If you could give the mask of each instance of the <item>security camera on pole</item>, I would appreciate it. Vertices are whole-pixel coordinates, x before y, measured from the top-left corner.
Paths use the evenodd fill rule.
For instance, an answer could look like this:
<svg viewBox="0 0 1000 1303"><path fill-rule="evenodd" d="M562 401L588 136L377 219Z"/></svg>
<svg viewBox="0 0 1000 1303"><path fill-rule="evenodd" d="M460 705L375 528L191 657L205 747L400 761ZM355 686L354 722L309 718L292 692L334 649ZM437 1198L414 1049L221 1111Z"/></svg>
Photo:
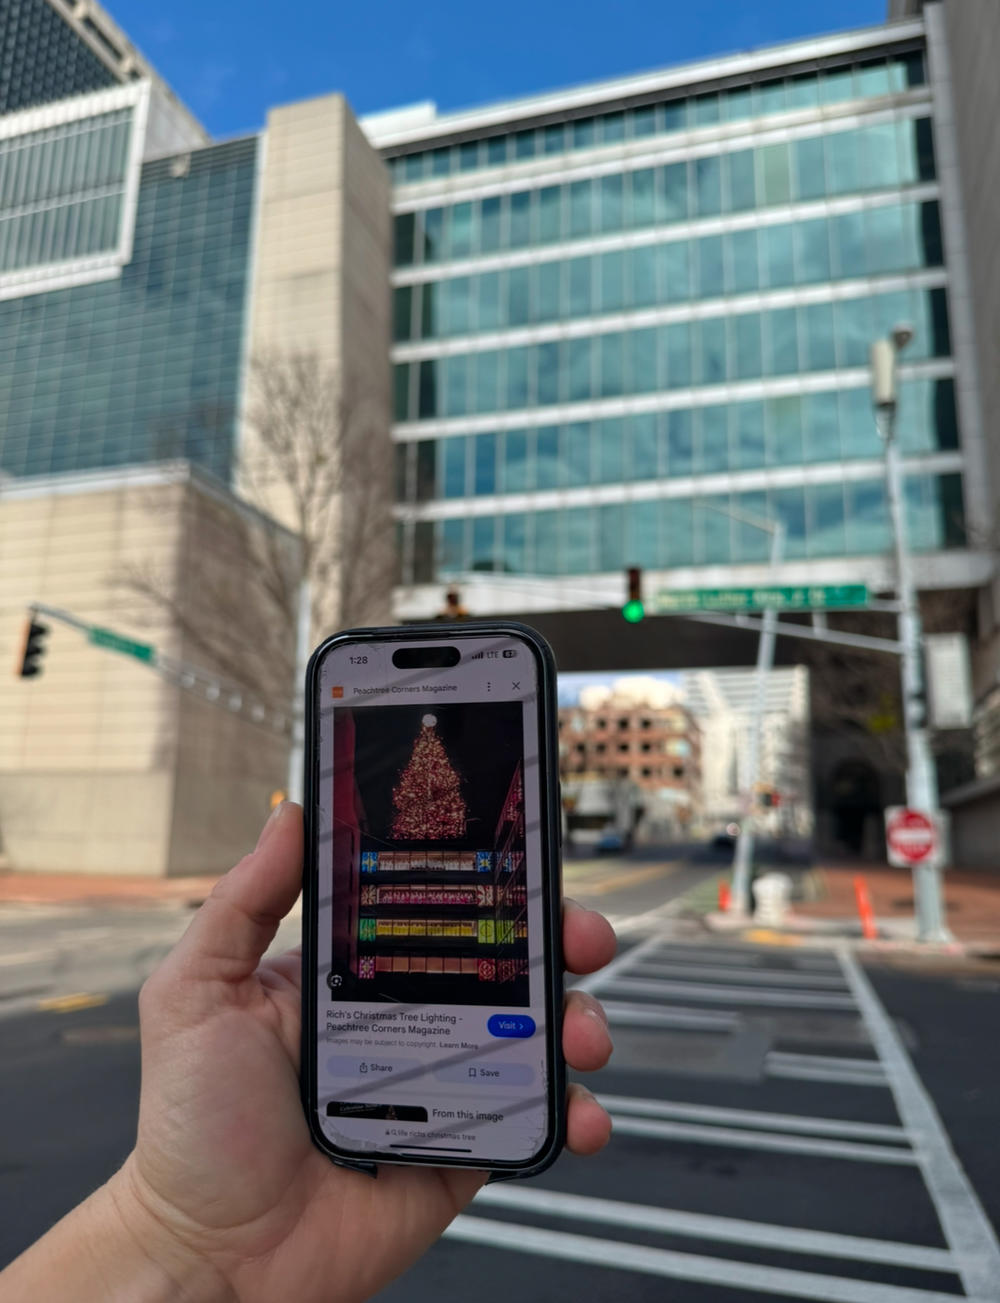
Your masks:
<svg viewBox="0 0 1000 1303"><path fill-rule="evenodd" d="M898 400L897 363L899 354L913 338L912 327L902 324L893 329L890 338L876 340L870 348L871 380L877 425L885 448L886 484L895 554L898 604L898 638L901 648L901 671L904 725L907 751L906 787L908 811L927 821L933 827L940 828L937 780L926 724L926 699L921 649L921 621L907 541L900 456L895 437ZM913 861L914 889L919 940L926 942L945 942L951 939L945 923L941 887L942 847L939 835L931 852L918 861Z"/></svg>

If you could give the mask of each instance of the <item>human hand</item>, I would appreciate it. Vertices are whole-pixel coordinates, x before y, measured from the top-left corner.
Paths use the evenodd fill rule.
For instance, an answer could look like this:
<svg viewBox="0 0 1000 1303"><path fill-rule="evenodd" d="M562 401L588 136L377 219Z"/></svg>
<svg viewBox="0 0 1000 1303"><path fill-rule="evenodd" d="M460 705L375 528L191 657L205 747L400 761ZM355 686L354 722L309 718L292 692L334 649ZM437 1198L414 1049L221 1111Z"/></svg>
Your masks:
<svg viewBox="0 0 1000 1303"><path fill-rule="evenodd" d="M468 1170L383 1165L377 1179L333 1165L310 1141L298 1085L301 957L297 950L261 964L259 960L300 891L303 858L301 809L285 803L267 823L255 850L221 880L178 943L141 992L142 1086L137 1145L109 1188L122 1222L151 1258L193 1297L349 1303L368 1298L417 1259L481 1187L486 1174ZM601 1068L612 1052L606 1019L594 997L571 990L567 999L563 1044L567 1062L579 1071ZM564 950L569 970L584 974L605 965L614 953L614 933L602 916L569 903L564 916ZM569 1087L568 1148L581 1155L598 1151L610 1135L610 1119L592 1096L577 1085Z"/></svg>

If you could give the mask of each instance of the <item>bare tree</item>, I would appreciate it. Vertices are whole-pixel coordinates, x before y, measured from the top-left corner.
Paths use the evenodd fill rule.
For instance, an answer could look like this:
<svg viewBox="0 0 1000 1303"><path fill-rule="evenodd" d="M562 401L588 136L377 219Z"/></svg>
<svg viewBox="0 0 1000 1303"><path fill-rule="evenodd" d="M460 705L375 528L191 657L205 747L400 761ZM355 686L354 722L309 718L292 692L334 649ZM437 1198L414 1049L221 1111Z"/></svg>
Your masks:
<svg viewBox="0 0 1000 1303"><path fill-rule="evenodd" d="M273 353L257 355L251 367L246 446L240 469L241 490L248 500L273 514L299 536L303 550L303 568L311 586L313 631L318 636L339 628L386 618L395 567L395 552L391 513L392 450L388 432L388 416L383 395L364 393L347 384L315 354Z"/></svg>
<svg viewBox="0 0 1000 1303"><path fill-rule="evenodd" d="M803 660L810 666L813 724L818 730L851 735L856 754L872 763L880 771L902 775L907 767L899 656L814 642L803 649ZM921 611L924 634L959 631L972 635L976 595L971 590L937 590L923 595ZM896 616L868 612L862 618L861 628L857 616L838 622L847 629L889 639L896 638ZM934 751L942 752L954 748L954 738L946 734L931 734Z"/></svg>
<svg viewBox="0 0 1000 1303"><path fill-rule="evenodd" d="M391 507L392 453L384 398L344 388L339 373L314 354L269 353L252 359L242 442L234 484L248 508L236 513L221 500L213 508L187 494L178 569L198 582L178 582L178 573L161 573L139 558L118 574L118 584L167 621L177 636L185 657L251 690L267 707L287 709L293 680L296 622L300 575L309 580L313 637L317 640L337 628L387 619L396 563ZM186 447L185 421L174 419L156 433L176 456ZM202 428L205 413L191 409L190 423Z"/></svg>

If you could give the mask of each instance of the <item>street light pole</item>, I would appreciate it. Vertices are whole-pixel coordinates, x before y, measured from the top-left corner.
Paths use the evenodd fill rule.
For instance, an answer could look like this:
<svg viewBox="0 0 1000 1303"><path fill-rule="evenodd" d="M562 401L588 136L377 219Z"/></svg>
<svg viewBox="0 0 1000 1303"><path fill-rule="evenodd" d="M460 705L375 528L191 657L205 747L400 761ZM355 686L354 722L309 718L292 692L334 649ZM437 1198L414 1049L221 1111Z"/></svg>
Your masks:
<svg viewBox="0 0 1000 1303"><path fill-rule="evenodd" d="M777 610L770 605L763 613L756 666L754 701L745 780L749 800L742 817L734 857L729 910L734 914L750 913L750 892L754 843L753 808L759 765L768 680L773 667L777 618ZM771 532L770 568L773 575L782 560L785 530L783 521L753 521L754 525Z"/></svg>
<svg viewBox="0 0 1000 1303"><path fill-rule="evenodd" d="M907 756L906 789L908 806L936 818L939 809L937 778L926 725L926 703L921 645L922 627L907 537L901 461L896 435L896 418L898 403L897 361L899 352L911 341L913 331L905 325L894 328L891 339L876 340L871 349L871 376L877 426L884 445L887 494L894 547L897 588L903 717ZM931 861L914 867L914 891L919 941L939 943L952 939L944 921L941 881L941 849L939 844Z"/></svg>

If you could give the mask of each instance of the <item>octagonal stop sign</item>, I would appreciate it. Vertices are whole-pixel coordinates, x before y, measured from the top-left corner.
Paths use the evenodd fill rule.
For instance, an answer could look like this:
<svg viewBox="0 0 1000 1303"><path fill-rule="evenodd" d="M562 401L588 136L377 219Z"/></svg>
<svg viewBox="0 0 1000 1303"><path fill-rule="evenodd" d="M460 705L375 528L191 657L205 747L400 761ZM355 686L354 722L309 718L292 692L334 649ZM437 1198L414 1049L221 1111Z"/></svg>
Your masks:
<svg viewBox="0 0 1000 1303"><path fill-rule="evenodd" d="M910 867L932 862L938 858L941 841L939 822L934 814L906 807L888 807L885 816L886 838L889 864L899 867Z"/></svg>

